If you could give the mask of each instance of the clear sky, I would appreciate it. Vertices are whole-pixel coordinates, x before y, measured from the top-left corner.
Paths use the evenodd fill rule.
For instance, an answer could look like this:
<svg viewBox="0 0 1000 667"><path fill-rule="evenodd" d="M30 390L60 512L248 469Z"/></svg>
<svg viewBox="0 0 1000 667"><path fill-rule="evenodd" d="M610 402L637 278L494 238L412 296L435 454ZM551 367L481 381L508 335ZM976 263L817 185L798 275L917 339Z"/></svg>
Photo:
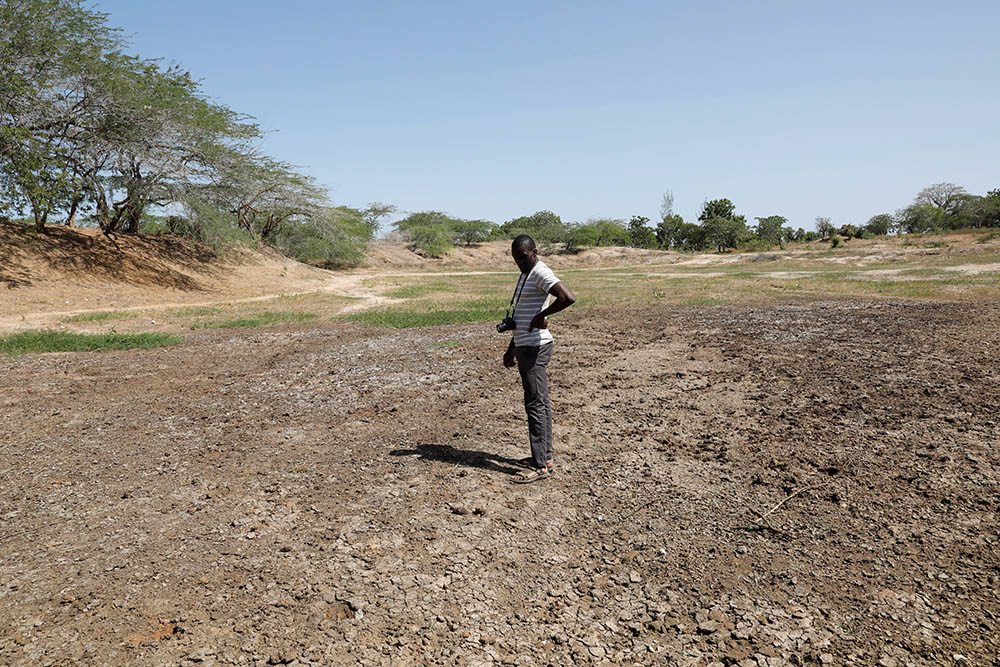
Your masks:
<svg viewBox="0 0 1000 667"><path fill-rule="evenodd" d="M189 69L210 98L255 117L268 134L262 149L327 185L336 204L363 206L372 201L394 204L402 211L441 210L458 217L502 221L548 209L570 222L641 215L657 221L662 192L673 191L676 212L694 222L704 200L728 197L752 224L755 216L784 215L793 227L813 228L816 215L853 225L908 205L920 188L942 181L957 183L976 195L1000 186L1000 1L687 1L462 1L176 0L169 2L98 0L94 6L131 37L133 52Z"/></svg>

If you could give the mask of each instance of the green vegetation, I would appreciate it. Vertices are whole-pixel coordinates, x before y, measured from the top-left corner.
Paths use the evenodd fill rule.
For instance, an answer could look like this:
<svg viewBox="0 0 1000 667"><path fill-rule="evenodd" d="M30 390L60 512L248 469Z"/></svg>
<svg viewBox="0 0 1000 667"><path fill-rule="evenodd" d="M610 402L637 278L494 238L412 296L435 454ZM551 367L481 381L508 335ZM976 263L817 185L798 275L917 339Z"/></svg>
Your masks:
<svg viewBox="0 0 1000 667"><path fill-rule="evenodd" d="M948 270L948 266L980 263L984 265L1000 263L1000 257L993 253L981 256L921 256L912 262L890 261L870 263L851 268L829 261L861 252L848 249L824 250L789 257L775 256L775 261L754 261L758 256L724 265L645 265L640 271L633 267L557 270L558 276L574 289L578 299L573 312L616 307L710 306L808 298L902 298L925 299L994 298L1000 297L1000 277L995 270L969 274ZM467 274L447 276L374 278L365 285L405 302L371 311L351 314L346 319L376 326L399 328L473 322L494 323L504 315L514 273Z"/></svg>
<svg viewBox="0 0 1000 667"><path fill-rule="evenodd" d="M435 309L424 311L417 311L401 308L386 308L360 312L349 315L347 319L374 326L380 326L392 328L405 328L462 323L498 321L498 312L502 318L502 310L478 308L473 307L461 309Z"/></svg>
<svg viewBox="0 0 1000 667"><path fill-rule="evenodd" d="M290 311L266 311L255 315L214 322L201 322L192 326L192 328L250 328L276 325L281 324L309 321L317 318L318 314Z"/></svg>
<svg viewBox="0 0 1000 667"><path fill-rule="evenodd" d="M97 322L128 319L136 316L136 313L127 311L99 311L101 312L83 313L66 318L65 322L70 323Z"/></svg>
<svg viewBox="0 0 1000 667"><path fill-rule="evenodd" d="M178 336L170 334L147 333L143 334L120 334L116 333L98 334L81 334L48 330L37 330L0 337L0 353L11 355L48 352L122 350L137 348L152 348L170 346L182 342Z"/></svg>
<svg viewBox="0 0 1000 667"><path fill-rule="evenodd" d="M107 234L170 233L193 237L216 248L238 243L269 243L300 259L323 266L343 266L360 262L365 243L372 238L381 218L395 209L376 203L361 211L331 204L327 191L286 163L261 154L258 147L264 133L252 118L207 98L195 77L181 68L132 55L121 31L106 24L106 15L89 8L82 0L20 0L0 3L0 192L0 217L17 218L29 211L31 229L40 234L57 219L70 227L78 223L97 225ZM156 216L164 209L177 210L180 215Z"/></svg>

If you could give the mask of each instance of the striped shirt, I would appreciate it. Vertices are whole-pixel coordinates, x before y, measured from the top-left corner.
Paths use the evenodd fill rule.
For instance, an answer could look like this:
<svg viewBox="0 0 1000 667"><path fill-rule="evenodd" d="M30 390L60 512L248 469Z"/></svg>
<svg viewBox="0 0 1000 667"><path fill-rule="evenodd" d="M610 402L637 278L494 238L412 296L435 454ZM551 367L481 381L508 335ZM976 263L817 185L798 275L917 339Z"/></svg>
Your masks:
<svg viewBox="0 0 1000 667"><path fill-rule="evenodd" d="M559 280L548 266L538 259L525 280L523 274L518 279L524 279L522 288L513 315L516 325L513 335L514 344L518 347L531 346L540 346L553 341L552 335L548 329L534 329L529 332L528 328L533 317L545 308L549 302L549 291Z"/></svg>

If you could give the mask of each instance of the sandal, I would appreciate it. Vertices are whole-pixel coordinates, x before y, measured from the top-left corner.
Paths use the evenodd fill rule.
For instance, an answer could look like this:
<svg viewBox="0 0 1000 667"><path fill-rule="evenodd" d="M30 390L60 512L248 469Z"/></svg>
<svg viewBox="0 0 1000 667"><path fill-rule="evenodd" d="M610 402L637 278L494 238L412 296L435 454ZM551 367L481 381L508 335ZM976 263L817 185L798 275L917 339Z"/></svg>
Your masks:
<svg viewBox="0 0 1000 667"><path fill-rule="evenodd" d="M519 473L511 477L511 483L526 484L531 483L548 478L551 475L547 469L533 469L533 468L523 473Z"/></svg>
<svg viewBox="0 0 1000 667"><path fill-rule="evenodd" d="M530 469L534 469L534 461L533 457L529 456L517 460L516 463L522 467ZM546 469L549 473L553 473L554 464L553 459L548 459L546 463Z"/></svg>

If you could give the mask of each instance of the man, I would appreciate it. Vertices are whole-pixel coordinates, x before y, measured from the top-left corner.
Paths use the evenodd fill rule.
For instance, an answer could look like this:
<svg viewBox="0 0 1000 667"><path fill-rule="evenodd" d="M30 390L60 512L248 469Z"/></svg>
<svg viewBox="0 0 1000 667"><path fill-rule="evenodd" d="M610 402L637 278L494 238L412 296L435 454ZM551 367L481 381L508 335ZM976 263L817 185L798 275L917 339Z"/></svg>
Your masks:
<svg viewBox="0 0 1000 667"><path fill-rule="evenodd" d="M513 476L511 481L517 483L531 483L548 477L552 471L552 419L547 382L546 367L551 357L553 337L548 329L547 316L560 312L575 302L575 297L558 279L547 265L538 259L535 241L529 235L520 235L513 240L511 254L521 273L515 293L516 299L513 315L515 326L510 343L503 357L503 365L508 368L518 367L524 391L524 402L528 421L531 456L521 460L527 471ZM556 298L549 304L550 295Z"/></svg>

